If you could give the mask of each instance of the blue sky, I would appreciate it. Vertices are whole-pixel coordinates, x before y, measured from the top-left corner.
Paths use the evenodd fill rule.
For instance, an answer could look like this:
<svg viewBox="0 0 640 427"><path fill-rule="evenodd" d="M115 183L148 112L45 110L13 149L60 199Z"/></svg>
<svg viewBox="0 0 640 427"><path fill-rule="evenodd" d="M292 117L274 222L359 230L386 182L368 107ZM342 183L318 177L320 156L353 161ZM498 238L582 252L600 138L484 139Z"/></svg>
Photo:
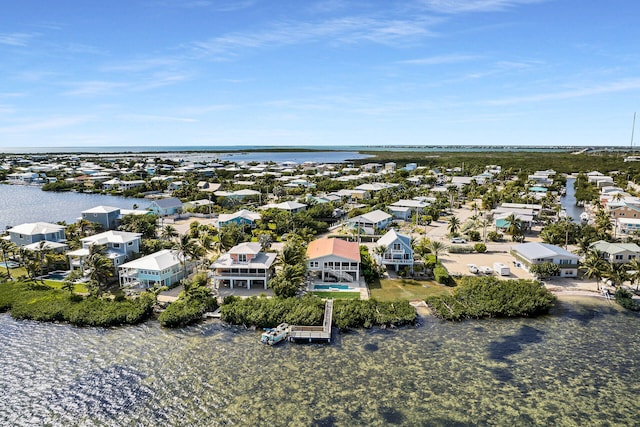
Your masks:
<svg viewBox="0 0 640 427"><path fill-rule="evenodd" d="M135 146L354 145L630 145L633 112L640 109L640 3L634 0L602 1L578 0L416 0L412 1L144 0L22 0L4 2L0 16L0 147Z"/></svg>

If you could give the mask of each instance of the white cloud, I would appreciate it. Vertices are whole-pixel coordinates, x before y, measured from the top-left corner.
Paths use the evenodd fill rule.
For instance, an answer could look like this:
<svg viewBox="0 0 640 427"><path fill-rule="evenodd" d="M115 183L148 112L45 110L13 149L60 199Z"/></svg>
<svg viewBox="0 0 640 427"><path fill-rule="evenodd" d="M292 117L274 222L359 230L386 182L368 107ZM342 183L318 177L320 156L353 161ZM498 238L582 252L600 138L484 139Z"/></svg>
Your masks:
<svg viewBox="0 0 640 427"><path fill-rule="evenodd" d="M501 11L515 6L539 3L549 0L424 0L420 3L429 10L436 12L448 14L452 14L470 12L484 12Z"/></svg>
<svg viewBox="0 0 640 427"><path fill-rule="evenodd" d="M640 90L640 79L627 79L605 84L589 86L555 92L551 92L498 99L485 101L484 104L493 106L510 105L535 102L539 102L571 99L604 94Z"/></svg>
<svg viewBox="0 0 640 427"><path fill-rule="evenodd" d="M474 61L475 60L482 59L482 57L477 55L451 54L446 55L432 56L430 57L399 61L399 63L404 64L427 65L435 65L457 63Z"/></svg>
<svg viewBox="0 0 640 427"><path fill-rule="evenodd" d="M30 121L26 121L22 124L0 127L0 133L8 134L29 133L39 131L64 128L86 122L93 118L90 116L72 116L68 117L57 117L46 119L35 119Z"/></svg>
<svg viewBox="0 0 640 427"><path fill-rule="evenodd" d="M139 114L129 114L118 116L119 118L138 122L180 122L187 123L198 122L198 120L193 118L181 117L176 117L159 115Z"/></svg>
<svg viewBox="0 0 640 427"><path fill-rule="evenodd" d="M5 33L0 35L0 44L12 46L20 46L22 47L27 46L30 40L38 35L37 33Z"/></svg>
<svg viewBox="0 0 640 427"><path fill-rule="evenodd" d="M63 92L63 95L74 96L92 96L99 95L114 94L117 89L126 89L127 84L118 82L100 81L87 81L85 82L81 82L67 83L66 85L73 87L70 90Z"/></svg>

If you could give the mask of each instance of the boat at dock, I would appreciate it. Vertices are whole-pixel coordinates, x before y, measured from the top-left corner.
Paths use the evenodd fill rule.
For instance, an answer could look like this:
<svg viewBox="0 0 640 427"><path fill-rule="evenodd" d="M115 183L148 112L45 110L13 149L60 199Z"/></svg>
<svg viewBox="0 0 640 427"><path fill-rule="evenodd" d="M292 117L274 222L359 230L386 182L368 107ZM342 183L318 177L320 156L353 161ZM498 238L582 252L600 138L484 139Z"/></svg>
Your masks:
<svg viewBox="0 0 640 427"><path fill-rule="evenodd" d="M286 323L282 323L275 328L266 329L261 336L261 342L265 344L272 345L278 344L278 343L287 339L289 335L290 330L290 326Z"/></svg>

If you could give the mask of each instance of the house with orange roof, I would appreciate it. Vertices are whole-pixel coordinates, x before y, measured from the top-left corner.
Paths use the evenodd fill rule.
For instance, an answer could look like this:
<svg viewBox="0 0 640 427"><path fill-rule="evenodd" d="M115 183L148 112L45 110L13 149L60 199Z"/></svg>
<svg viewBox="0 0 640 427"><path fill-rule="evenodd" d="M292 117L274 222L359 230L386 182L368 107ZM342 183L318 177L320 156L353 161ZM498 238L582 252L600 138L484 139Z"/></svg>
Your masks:
<svg viewBox="0 0 640 427"><path fill-rule="evenodd" d="M310 242L307 249L308 265L308 271L317 276L323 281L328 282L358 282L360 277L360 253L358 243L334 238L322 238Z"/></svg>

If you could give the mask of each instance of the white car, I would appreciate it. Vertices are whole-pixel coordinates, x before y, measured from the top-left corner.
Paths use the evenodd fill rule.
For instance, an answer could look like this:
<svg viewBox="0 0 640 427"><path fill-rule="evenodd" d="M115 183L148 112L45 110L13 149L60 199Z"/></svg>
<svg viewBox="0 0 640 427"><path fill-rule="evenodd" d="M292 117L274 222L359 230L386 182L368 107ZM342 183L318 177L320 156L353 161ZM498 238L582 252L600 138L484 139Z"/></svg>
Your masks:
<svg viewBox="0 0 640 427"><path fill-rule="evenodd" d="M456 244L462 244L466 243L466 240L463 238L457 237L455 237L451 239L451 243Z"/></svg>
<svg viewBox="0 0 640 427"><path fill-rule="evenodd" d="M478 274L480 271L478 267L474 264L469 264L467 265L469 272L470 272L474 274Z"/></svg>

